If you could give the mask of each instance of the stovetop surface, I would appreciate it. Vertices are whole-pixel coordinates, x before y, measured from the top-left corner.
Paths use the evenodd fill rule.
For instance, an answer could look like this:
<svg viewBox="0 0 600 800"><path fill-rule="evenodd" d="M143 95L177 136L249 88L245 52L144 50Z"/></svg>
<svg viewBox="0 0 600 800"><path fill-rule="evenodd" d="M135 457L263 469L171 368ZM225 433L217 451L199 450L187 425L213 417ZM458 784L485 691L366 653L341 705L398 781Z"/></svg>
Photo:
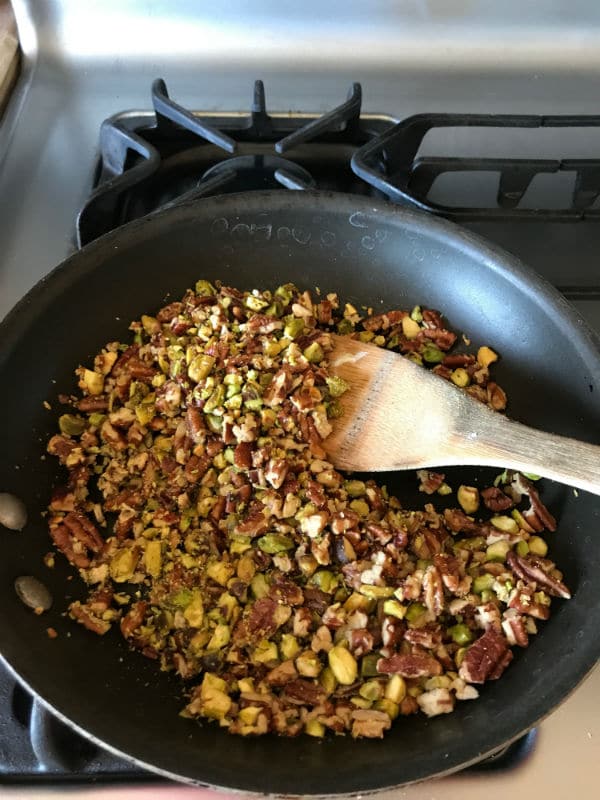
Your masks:
<svg viewBox="0 0 600 800"><path fill-rule="evenodd" d="M600 60L593 23L598 10L584 3L579 27L568 20L574 4L549 3L543 28L525 7L498 19L492 3L476 2L469 17L456 4L418 3L406 18L376 8L370 15L352 8L338 26L319 26L316 37L297 13L264 1L250 22L241 3L229 3L222 13L195 19L188 3L152 4L152 14L141 17L138 4L105 3L102 14L67 1L42 4L16 0L25 69L0 130L0 318L39 279L77 247L75 218L95 187L114 176L98 162L99 129L104 118L113 117L126 128L153 127L148 91L151 79L164 73L175 96L216 126L225 119L235 128L246 116L255 73L265 78L268 104L278 125L289 128L289 108L301 108L307 121L342 103L357 74L363 81L363 126L353 142L341 145L329 140L295 146L296 161L328 189L334 181L327 171L333 151L342 166L342 190L381 195L380 191L361 182L348 166L350 156L373 136L418 113L595 114ZM590 794L600 755L600 673L597 669L581 688L532 735L488 767L385 794L391 798L480 798L482 790L492 800L514 793L560 799L570 793ZM0 783L3 795L30 797L39 788L91 785L102 778L98 797L122 798L153 783L153 797L186 795L195 791L166 785L74 735L32 700L0 667L0 718ZM583 212L578 220L492 219L475 213L459 222L513 252L564 292L597 332L600 328L600 222ZM468 130L459 126L430 132L418 154L426 158L573 159L590 162L600 157L600 138L595 127L553 130ZM493 171L456 170L437 177L427 198L440 206L494 206L499 198L499 176ZM574 199L577 171L564 167L517 187L523 207L563 207ZM193 191L217 159L218 144L182 156L195 166L192 180L176 165L174 185L160 186L150 205L171 202L179 191ZM274 156L275 134L255 146L243 139L235 156ZM147 211L147 196L133 195L121 209L125 221ZM136 45L122 33L133 22L143 25ZM584 202L591 213L600 207L594 185ZM234 43L238 59L224 65L219 55ZM256 33L251 46L241 31L251 22ZM478 31L486 47L473 47ZM445 41L448 69L439 54ZM290 54L297 58L294 70L288 68ZM92 225L83 236L98 235ZM161 133L149 135L155 145ZM193 42L203 41L202 54Z"/></svg>

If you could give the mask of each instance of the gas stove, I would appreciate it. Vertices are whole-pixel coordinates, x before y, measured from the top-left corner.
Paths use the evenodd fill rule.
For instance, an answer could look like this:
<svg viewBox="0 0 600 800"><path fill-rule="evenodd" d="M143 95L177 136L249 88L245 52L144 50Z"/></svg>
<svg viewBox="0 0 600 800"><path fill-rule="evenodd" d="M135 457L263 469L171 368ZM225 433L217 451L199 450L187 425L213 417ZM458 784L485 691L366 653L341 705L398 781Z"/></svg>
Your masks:
<svg viewBox="0 0 600 800"><path fill-rule="evenodd" d="M600 332L600 144L600 122L588 70L596 65L566 43L538 75L528 69L518 38L512 47L520 59L513 73L495 67L491 54L501 40L499 30L478 62L468 46L468 30L496 19L486 3L474 3L471 17L456 4L417 3L405 19L351 9L337 29L326 23L311 32L291 8L286 20L266 1L250 21L242 4L232 3L218 15L198 16L187 3L103 4L102 12L68 1L39 4L22 0L14 3L24 55L24 71L0 129L0 196L5 200L0 217L0 318L39 279L72 251L125 222L191 198L234 191L328 189L383 198L449 218L506 247L556 285ZM33 699L0 666L0 783L4 794L27 798L68 788L71 797L94 790L95 797L122 798L148 792L165 798L210 792L175 786L139 770L74 734ZM493 758L458 775L386 793L390 798L473 797L504 798L508 792L541 793L552 800L576 789L590 793L600 752L600 672L596 670L565 704L527 736ZM425 42L424 22L434 38L463 37L464 62L445 73ZM402 64L390 48L390 25L402 39L400 21L413 26L412 57ZM569 88L567 64L584 71L577 82L577 95ZM241 20L255 32L252 48L240 28ZM360 24L364 34L363 47L351 52ZM261 69L267 80L251 82L250 68ZM452 12L456 18L440 29L440 14ZM582 30L579 48L592 57ZM549 58L538 40L540 63ZM548 91L548 75L554 76L554 94ZM377 44L391 59L384 65ZM546 18L550 40L554 16ZM364 88L352 78L365 76Z"/></svg>

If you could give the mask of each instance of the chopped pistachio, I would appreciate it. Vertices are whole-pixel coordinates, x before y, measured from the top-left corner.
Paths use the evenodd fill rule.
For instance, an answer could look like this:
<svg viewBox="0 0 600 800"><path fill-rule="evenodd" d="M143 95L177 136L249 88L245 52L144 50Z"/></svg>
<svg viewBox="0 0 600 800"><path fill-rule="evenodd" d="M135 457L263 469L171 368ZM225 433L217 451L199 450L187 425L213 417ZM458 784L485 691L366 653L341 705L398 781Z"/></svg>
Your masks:
<svg viewBox="0 0 600 800"><path fill-rule="evenodd" d="M330 396L334 398L339 398L350 389L350 384L342 378L335 375L331 375L326 378L326 383L328 387Z"/></svg>
<svg viewBox="0 0 600 800"><path fill-rule="evenodd" d="M324 737L325 733L325 726L321 722L314 718L310 718L312 719L307 720L305 727L305 732L309 735L315 737L320 738Z"/></svg>
<svg viewBox="0 0 600 800"><path fill-rule="evenodd" d="M495 579L493 575L486 573L479 576L475 577L472 584L472 588L475 593L480 594L484 591L492 589Z"/></svg>
<svg viewBox="0 0 600 800"><path fill-rule="evenodd" d="M454 384L460 388L463 388L469 385L471 379L468 372L463 368L457 368L452 371L451 376L451 380Z"/></svg>
<svg viewBox="0 0 600 800"><path fill-rule="evenodd" d="M477 360L480 366L485 368L489 366L493 362L497 361L498 357L497 353L487 346L483 346L478 349Z"/></svg>
<svg viewBox="0 0 600 800"><path fill-rule="evenodd" d="M444 358L444 353L436 346L432 344L428 343L423 348L421 354L425 362L433 364L437 364L442 362Z"/></svg>
<svg viewBox="0 0 600 800"><path fill-rule="evenodd" d="M324 358L324 352L322 348L318 342L314 341L303 351L303 355L309 362L314 363L320 363Z"/></svg>
<svg viewBox="0 0 600 800"><path fill-rule="evenodd" d="M59 417L59 427L62 433L71 436L80 436L86 428L86 422L83 417L71 414L64 414Z"/></svg>
<svg viewBox="0 0 600 800"><path fill-rule="evenodd" d="M271 554L277 554L292 549L294 546L294 542L288 537L282 534L271 533L260 537L257 542L259 548L264 552Z"/></svg>
<svg viewBox="0 0 600 800"><path fill-rule="evenodd" d="M465 624L457 624L447 629L447 631L454 642L462 646L466 645L472 641L473 635L470 629Z"/></svg>
<svg viewBox="0 0 600 800"><path fill-rule="evenodd" d="M86 390L90 395L95 396L102 394L104 390L104 376L100 373L84 368L80 384L82 388Z"/></svg>
<svg viewBox="0 0 600 800"><path fill-rule="evenodd" d="M537 535L535 536L531 536L528 542L529 551L535 556L546 557L548 550L548 546L544 539Z"/></svg>
<svg viewBox="0 0 600 800"><path fill-rule="evenodd" d="M405 697L407 689L405 680L401 675L391 675L385 688L385 697L394 702L400 704Z"/></svg>
<svg viewBox="0 0 600 800"><path fill-rule="evenodd" d="M478 489L476 487L461 485L457 491L457 498L460 505L466 514L474 514L478 510L480 502L479 493Z"/></svg>
<svg viewBox="0 0 600 800"><path fill-rule="evenodd" d="M487 547L486 554L486 559L489 561L501 563L505 561L507 554L511 547L510 543L506 541L497 541Z"/></svg>
<svg viewBox="0 0 600 800"><path fill-rule="evenodd" d="M401 324L402 326L402 331L405 337L410 340L414 339L420 334L421 328L417 321L413 320L410 316L406 316L402 318Z"/></svg>
<svg viewBox="0 0 600 800"><path fill-rule="evenodd" d="M358 672L358 666L356 660L347 648L340 646L334 646L328 653L328 661L331 669L338 682L343 685L350 685L356 680Z"/></svg>
<svg viewBox="0 0 600 800"><path fill-rule="evenodd" d="M491 524L500 531L512 534L518 533L519 527L516 521L511 517L504 515L495 516L490 519Z"/></svg>
<svg viewBox="0 0 600 800"><path fill-rule="evenodd" d="M137 560L135 553L131 549L125 548L117 551L110 561L109 572L111 577L115 582L120 583L130 580L133 576Z"/></svg>

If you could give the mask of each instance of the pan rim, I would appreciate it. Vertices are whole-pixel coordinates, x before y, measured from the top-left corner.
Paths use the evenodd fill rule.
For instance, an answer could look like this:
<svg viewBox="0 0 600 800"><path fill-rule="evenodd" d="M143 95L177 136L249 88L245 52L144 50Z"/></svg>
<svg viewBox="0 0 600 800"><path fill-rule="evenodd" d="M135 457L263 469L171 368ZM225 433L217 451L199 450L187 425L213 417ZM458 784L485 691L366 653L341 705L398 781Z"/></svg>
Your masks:
<svg viewBox="0 0 600 800"><path fill-rule="evenodd" d="M578 340L595 379L600 379L600 339L578 312L553 286L514 256L479 236L452 223L421 212L400 208L387 202L329 192L288 193L272 192L243 193L193 201L137 220L109 233L67 258L40 281L17 303L0 324L0 362L11 346L39 300L46 306L63 284L67 285L81 274L71 266L82 259L82 254L90 255L91 260L86 269L96 269L95 255L103 255L107 247L120 247L123 240L128 239L127 249L140 241L158 234L162 227L185 212L192 216L196 213L204 218L225 206L240 204L240 212L262 211L267 201L278 210L303 209L318 213L320 205L328 210L360 211L374 215L383 212L394 212L399 223L414 231L424 230L430 238L450 240L453 248L480 262L485 268L496 272L538 302L542 296L560 320ZM236 786L219 786L170 771L121 750L79 725L55 707L19 676L18 671L11 663L6 662L11 670L42 703L62 720L93 741L120 756L157 774L183 782L229 792L255 794L261 789ZM595 646L588 644L585 662L570 670L571 680L560 682L560 704L573 692L594 666L600 654L600 642ZM384 786L372 780L366 780L366 788L354 790L353 794L377 793L411 783L451 774L491 754L492 750L469 761L454 765L447 770ZM544 702L538 704L539 715L507 741L513 741L556 709L556 703L549 709ZM310 795L317 797L334 797L340 794ZM286 791L286 796L301 796Z"/></svg>

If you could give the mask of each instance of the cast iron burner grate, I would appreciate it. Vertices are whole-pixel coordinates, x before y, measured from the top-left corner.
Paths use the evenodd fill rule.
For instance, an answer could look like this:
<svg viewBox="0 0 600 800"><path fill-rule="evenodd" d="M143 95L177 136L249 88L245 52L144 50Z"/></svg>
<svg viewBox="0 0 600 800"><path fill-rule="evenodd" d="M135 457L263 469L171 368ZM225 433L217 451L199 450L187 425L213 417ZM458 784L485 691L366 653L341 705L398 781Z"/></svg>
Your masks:
<svg viewBox="0 0 600 800"><path fill-rule="evenodd" d="M115 227L170 205L210 195L256 189L330 189L357 194L373 194L371 187L352 172L351 159L358 148L394 124L394 118L361 114L361 85L354 82L345 101L322 117L299 114L267 114L263 81L255 81L251 113L215 115L192 113L170 99L164 80L158 79L152 85L153 114L137 113L116 114L101 125L100 154L94 181L94 191L80 212L77 222L78 245L82 246Z"/></svg>

